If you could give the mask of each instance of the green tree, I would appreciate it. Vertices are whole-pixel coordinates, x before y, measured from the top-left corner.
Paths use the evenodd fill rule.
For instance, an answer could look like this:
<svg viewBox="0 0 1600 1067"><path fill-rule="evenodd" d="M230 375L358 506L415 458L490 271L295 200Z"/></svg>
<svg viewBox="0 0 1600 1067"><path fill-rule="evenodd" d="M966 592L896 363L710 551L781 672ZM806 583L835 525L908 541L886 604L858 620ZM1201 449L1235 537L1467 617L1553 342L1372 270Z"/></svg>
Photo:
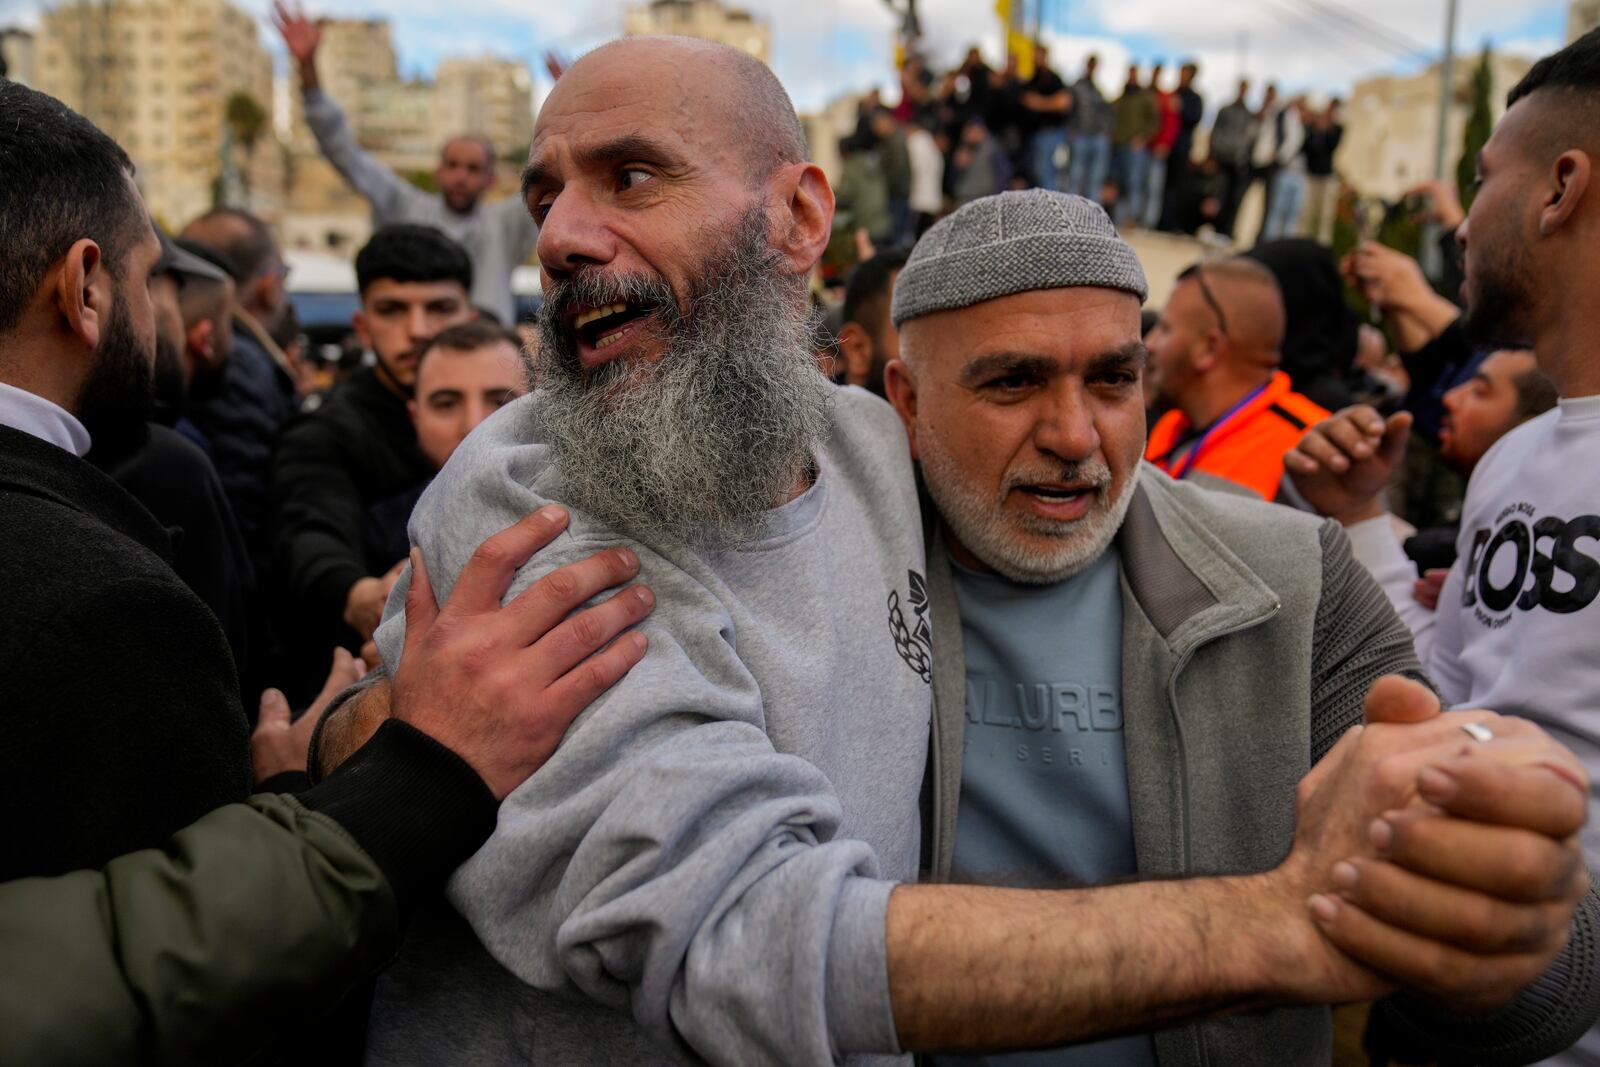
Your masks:
<svg viewBox="0 0 1600 1067"><path fill-rule="evenodd" d="M245 165L238 168L239 177L247 193L249 188L250 163L253 159L255 147L266 129L269 119L268 114L252 96L243 92L234 92L226 99L224 107L224 119L233 144L244 149Z"/></svg>
<svg viewBox="0 0 1600 1067"><path fill-rule="evenodd" d="M1491 52L1486 42L1478 65L1472 77L1470 110L1464 130L1462 151L1455 175L1463 208L1469 208L1476 193L1475 181L1478 155L1492 133L1491 97L1492 93Z"/></svg>

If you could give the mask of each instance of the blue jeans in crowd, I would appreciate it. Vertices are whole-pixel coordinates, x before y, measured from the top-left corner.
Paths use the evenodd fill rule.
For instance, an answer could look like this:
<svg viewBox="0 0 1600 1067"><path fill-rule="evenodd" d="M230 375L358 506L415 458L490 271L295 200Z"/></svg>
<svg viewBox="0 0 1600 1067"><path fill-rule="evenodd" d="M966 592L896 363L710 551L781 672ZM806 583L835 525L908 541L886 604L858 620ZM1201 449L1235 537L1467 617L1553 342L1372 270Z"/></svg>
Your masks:
<svg viewBox="0 0 1600 1067"><path fill-rule="evenodd" d="M1115 153L1115 167L1119 189L1119 194L1115 211L1115 221L1120 228L1137 222L1143 217L1147 187L1150 156L1148 149L1119 146Z"/></svg>
<svg viewBox="0 0 1600 1067"><path fill-rule="evenodd" d="M1071 154L1069 163L1068 192L1100 202L1102 198L1102 190L1109 172L1111 147L1109 136L1102 134L1076 134L1071 139Z"/></svg>
<svg viewBox="0 0 1600 1067"><path fill-rule="evenodd" d="M1066 142L1066 130L1061 127L1048 127L1037 130L1033 136L1031 148L1031 161L1035 183L1040 187L1051 190L1059 190L1058 174L1055 161L1058 151Z"/></svg>
<svg viewBox="0 0 1600 1067"><path fill-rule="evenodd" d="M1149 167L1145 208L1140 221L1146 229L1156 229L1162 215L1168 174L1169 155L1152 155L1149 160Z"/></svg>
<svg viewBox="0 0 1600 1067"><path fill-rule="evenodd" d="M1305 199L1307 187L1306 174L1286 167L1279 170L1273 178L1269 193L1268 212L1261 231L1260 241L1269 241L1299 236L1299 222Z"/></svg>

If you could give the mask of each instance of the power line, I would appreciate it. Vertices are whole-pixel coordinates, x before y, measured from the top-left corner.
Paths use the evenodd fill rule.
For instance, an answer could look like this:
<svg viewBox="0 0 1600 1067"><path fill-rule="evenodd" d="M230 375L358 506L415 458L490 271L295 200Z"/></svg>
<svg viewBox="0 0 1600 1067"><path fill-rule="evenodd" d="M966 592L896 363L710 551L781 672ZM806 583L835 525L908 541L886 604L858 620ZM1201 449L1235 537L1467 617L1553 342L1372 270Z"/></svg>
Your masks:
<svg viewBox="0 0 1600 1067"><path fill-rule="evenodd" d="M1371 45L1364 40L1357 41L1345 30L1341 36L1342 27L1322 27L1316 24L1315 18L1286 0L1271 0L1271 12L1279 23L1297 34L1316 38L1319 42L1339 50L1344 54L1364 62L1371 59Z"/></svg>
<svg viewBox="0 0 1600 1067"><path fill-rule="evenodd" d="M1337 38L1330 38L1328 34L1342 35L1346 43L1358 45L1365 49L1378 48L1404 59L1426 59L1432 57L1404 42L1359 26L1318 6L1326 0L1269 0L1279 6L1281 20L1293 19L1296 24L1294 28L1314 34L1321 40L1338 43Z"/></svg>
<svg viewBox="0 0 1600 1067"><path fill-rule="evenodd" d="M1337 12L1344 18L1352 22L1363 25L1396 41L1407 45L1417 52L1426 53L1431 52L1431 46L1403 31L1388 25L1352 7L1343 0L1309 0L1307 1Z"/></svg>
<svg viewBox="0 0 1600 1067"><path fill-rule="evenodd" d="M1405 50L1420 58L1431 58L1430 50L1424 45L1400 31L1395 30L1335 0L1303 0L1309 7L1323 12L1331 18L1336 19L1369 36L1375 41L1383 42L1385 46Z"/></svg>

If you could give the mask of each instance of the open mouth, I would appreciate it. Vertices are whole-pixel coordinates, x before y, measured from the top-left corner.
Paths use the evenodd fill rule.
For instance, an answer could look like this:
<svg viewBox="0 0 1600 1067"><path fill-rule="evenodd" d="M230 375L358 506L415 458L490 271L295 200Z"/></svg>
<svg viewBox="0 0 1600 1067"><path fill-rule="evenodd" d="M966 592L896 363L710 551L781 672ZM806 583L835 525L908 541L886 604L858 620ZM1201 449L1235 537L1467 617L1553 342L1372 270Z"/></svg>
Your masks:
<svg viewBox="0 0 1600 1067"><path fill-rule="evenodd" d="M1094 496L1097 491L1093 485L1072 486L1053 484L1032 484L1017 486L1019 490L1048 503L1069 503Z"/></svg>
<svg viewBox="0 0 1600 1067"><path fill-rule="evenodd" d="M582 310L572 320L572 327L578 339L586 346L596 351L603 350L617 343L640 326L653 312L651 308L641 305L624 302Z"/></svg>

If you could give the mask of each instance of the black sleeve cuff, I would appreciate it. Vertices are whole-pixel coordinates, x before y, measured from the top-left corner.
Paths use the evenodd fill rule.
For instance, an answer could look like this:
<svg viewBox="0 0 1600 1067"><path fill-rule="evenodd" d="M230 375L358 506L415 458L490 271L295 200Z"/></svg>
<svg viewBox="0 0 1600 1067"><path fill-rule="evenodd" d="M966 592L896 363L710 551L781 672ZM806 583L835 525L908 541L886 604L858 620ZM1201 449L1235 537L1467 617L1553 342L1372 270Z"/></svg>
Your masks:
<svg viewBox="0 0 1600 1067"><path fill-rule="evenodd" d="M309 789L312 783L310 775L307 771L283 771L255 785L253 793L299 794Z"/></svg>
<svg viewBox="0 0 1600 1067"><path fill-rule="evenodd" d="M325 778L320 772L320 752L324 729L332 718L352 699L363 693L366 689L387 677L386 667L380 666L367 672L365 676L335 696L315 726L308 747L308 782L312 787L318 784Z"/></svg>
<svg viewBox="0 0 1600 1067"><path fill-rule="evenodd" d="M369 741L327 779L298 797L303 806L336 820L377 863L392 885L403 914L420 900L439 892L450 873L482 845L495 828L498 802L471 766L432 737L396 719L384 722Z"/></svg>

